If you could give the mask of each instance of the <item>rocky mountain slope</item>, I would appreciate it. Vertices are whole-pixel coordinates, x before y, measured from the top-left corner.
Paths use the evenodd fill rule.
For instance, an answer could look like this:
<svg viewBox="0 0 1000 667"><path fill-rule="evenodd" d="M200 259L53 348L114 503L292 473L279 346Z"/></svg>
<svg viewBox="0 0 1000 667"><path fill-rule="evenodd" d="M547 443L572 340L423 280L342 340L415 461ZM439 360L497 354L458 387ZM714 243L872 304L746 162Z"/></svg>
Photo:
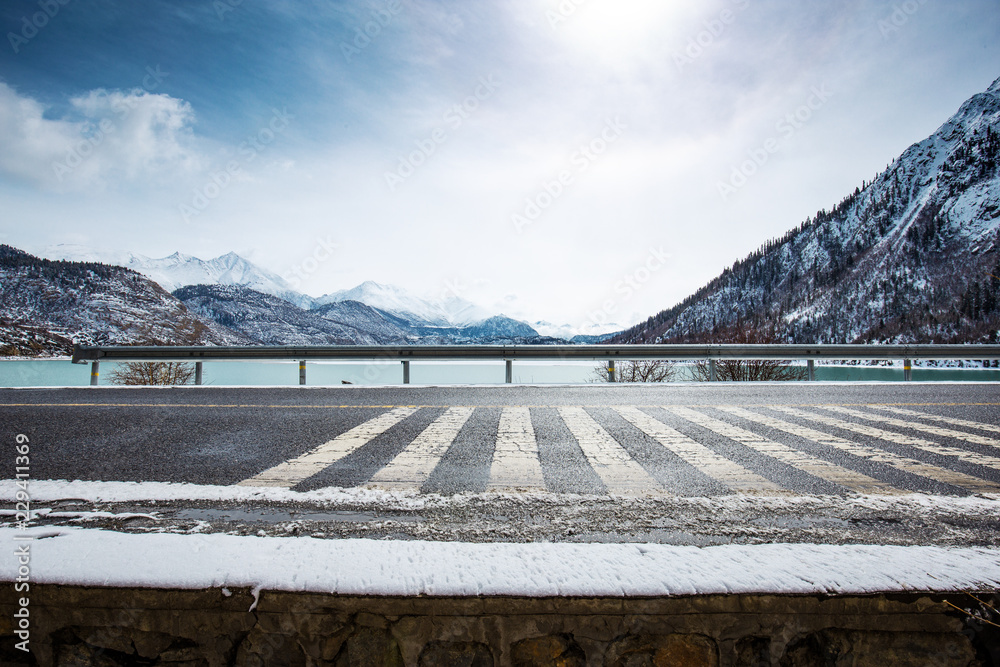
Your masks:
<svg viewBox="0 0 1000 667"><path fill-rule="evenodd" d="M314 308L310 312L332 322L359 329L367 333L383 344L400 344L414 341L416 337L408 322L390 313L385 312L360 302L347 300L331 303Z"/></svg>
<svg viewBox="0 0 1000 667"><path fill-rule="evenodd" d="M931 136L909 148L870 183L864 183L829 211L822 210L779 239L772 240L680 303L617 335L614 341L629 343L722 339L736 327L771 331L780 340L809 343L878 342L954 342L997 341L1000 318L1000 176L997 171L1000 148L1000 78L986 91L971 98Z"/></svg>
<svg viewBox="0 0 1000 667"><path fill-rule="evenodd" d="M302 309L284 300L239 286L199 285L179 288L173 294L198 316L239 333L259 344L284 345L381 344L465 344L472 343L497 344L552 343L564 341L542 337L528 325L501 315L464 327L440 327L415 324L393 313L383 311L356 301L338 301L310 310Z"/></svg>
<svg viewBox="0 0 1000 667"><path fill-rule="evenodd" d="M72 353L73 341L66 337L47 330L43 327L33 327L0 320L0 357L68 356Z"/></svg>
<svg viewBox="0 0 1000 667"><path fill-rule="evenodd" d="M272 345L338 345L361 344L370 345L403 342L389 332L384 337L372 331L375 327L365 327L366 322L355 320L360 326L351 325L337 320L352 319L348 317L330 319L317 312L305 310L277 297L239 286L196 285L179 288L173 294L198 316L238 332L257 344Z"/></svg>

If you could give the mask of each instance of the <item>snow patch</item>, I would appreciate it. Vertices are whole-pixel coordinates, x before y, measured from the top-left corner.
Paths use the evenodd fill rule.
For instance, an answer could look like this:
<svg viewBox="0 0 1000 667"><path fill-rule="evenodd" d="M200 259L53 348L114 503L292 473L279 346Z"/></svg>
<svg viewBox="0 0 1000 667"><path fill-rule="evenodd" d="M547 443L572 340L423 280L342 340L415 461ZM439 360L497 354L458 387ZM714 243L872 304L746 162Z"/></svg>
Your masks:
<svg viewBox="0 0 1000 667"><path fill-rule="evenodd" d="M254 592L254 609L262 589L347 595L436 596L618 597L772 593L787 594L854 594L991 590L1000 587L1000 550L987 548L788 544L683 547L653 544L479 544L411 541L335 540L218 535L131 534L85 529L46 530L44 543L32 548L32 581L47 584L184 589L249 588ZM12 582L17 575L17 559L0 559L0 579ZM44 534L0 528L0 541L12 550L15 537Z"/></svg>

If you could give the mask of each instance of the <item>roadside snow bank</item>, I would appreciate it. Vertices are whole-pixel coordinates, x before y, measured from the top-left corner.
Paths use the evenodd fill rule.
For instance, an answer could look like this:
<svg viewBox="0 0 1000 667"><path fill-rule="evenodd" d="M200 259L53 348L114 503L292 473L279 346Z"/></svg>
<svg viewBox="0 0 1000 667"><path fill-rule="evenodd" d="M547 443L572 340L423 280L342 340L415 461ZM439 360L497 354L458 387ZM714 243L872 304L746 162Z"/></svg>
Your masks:
<svg viewBox="0 0 1000 667"><path fill-rule="evenodd" d="M883 592L934 592L1000 589L1000 549L894 546L783 544L694 547L642 544L493 543L479 544L446 542L269 538L222 535L130 534L99 530L62 529L0 530L0 541L8 554L22 545L30 545L30 581L49 584L186 589L229 587L351 595L428 596L659 596L766 593L803 594L859 594ZM0 580L13 581L18 575L18 558L0 558Z"/></svg>
<svg viewBox="0 0 1000 667"><path fill-rule="evenodd" d="M31 502L47 502L72 499L93 502L200 501L239 502L292 502L326 504L348 503L367 504L391 504L397 507L418 509L424 505L416 490L394 491L373 489L332 487L306 492L299 492L273 487L252 487L163 482L137 482L62 480L31 480L30 485ZM18 490L14 480L0 481L0 500L14 500Z"/></svg>
<svg viewBox="0 0 1000 667"><path fill-rule="evenodd" d="M414 490L385 490L361 487L329 487L303 492L271 487L251 487L162 482L142 482L43 480L33 480L29 483L32 503L78 500L96 503L133 503L203 501L215 502L302 503L320 507L367 506L398 510L420 510L429 507L457 507L478 500L503 499L517 502L553 505L577 504L584 501L615 501L628 508L653 503L689 508L740 510L763 509L774 511L790 509L808 510L832 505L849 508L914 513L941 512L965 514L1000 514L1000 495L950 496L924 494L823 496L787 494L729 494L706 497L677 496L667 493L637 496L580 495L545 492L503 492L465 493L453 495L421 494ZM0 501L14 502L19 489L14 480L0 480Z"/></svg>

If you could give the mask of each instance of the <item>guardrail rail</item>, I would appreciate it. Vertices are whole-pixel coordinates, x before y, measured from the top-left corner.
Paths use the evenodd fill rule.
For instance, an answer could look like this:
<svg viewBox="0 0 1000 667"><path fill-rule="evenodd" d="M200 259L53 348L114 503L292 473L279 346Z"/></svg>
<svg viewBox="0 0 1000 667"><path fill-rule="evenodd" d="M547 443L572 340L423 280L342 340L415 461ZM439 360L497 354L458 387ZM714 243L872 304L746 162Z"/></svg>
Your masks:
<svg viewBox="0 0 1000 667"><path fill-rule="evenodd" d="M709 360L709 381L716 381L716 361L722 359L807 360L807 380L814 381L815 359L904 360L904 380L911 380L912 360L991 360L1000 359L1000 345L975 344L933 345L822 344L818 345L781 344L697 344L609 345L594 344L590 345L453 345L433 346L411 345L363 346L249 346L235 347L213 346L74 346L73 363L91 363L91 385L98 385L100 361L169 361L192 362L196 364L195 384L202 383L202 363L206 361L299 360L299 385L306 385L306 361L312 360L400 360L402 365L403 383L409 384L411 360L468 360L501 359L506 361L505 383L512 383L512 363L516 360L603 360L608 362L608 380L615 382L615 360Z"/></svg>

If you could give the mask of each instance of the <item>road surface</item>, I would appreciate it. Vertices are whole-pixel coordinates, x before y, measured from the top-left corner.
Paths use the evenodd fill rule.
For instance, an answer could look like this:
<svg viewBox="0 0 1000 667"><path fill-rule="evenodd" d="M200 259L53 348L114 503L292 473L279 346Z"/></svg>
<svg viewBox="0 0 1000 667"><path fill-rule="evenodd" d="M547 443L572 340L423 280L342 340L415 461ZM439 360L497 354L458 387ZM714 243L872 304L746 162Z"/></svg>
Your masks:
<svg viewBox="0 0 1000 667"><path fill-rule="evenodd" d="M777 383L660 386L311 388L41 389L0 390L3 437L11 444L19 433L31 440L31 483L50 495L37 506L42 522L82 521L132 530L163 529L442 539L650 541L699 544L775 541L995 544L1000 537L1000 392L990 384L825 384ZM226 488L200 498L156 498L156 482ZM82 480L68 497L60 497L45 480ZM109 497L107 482L133 483Z"/></svg>

